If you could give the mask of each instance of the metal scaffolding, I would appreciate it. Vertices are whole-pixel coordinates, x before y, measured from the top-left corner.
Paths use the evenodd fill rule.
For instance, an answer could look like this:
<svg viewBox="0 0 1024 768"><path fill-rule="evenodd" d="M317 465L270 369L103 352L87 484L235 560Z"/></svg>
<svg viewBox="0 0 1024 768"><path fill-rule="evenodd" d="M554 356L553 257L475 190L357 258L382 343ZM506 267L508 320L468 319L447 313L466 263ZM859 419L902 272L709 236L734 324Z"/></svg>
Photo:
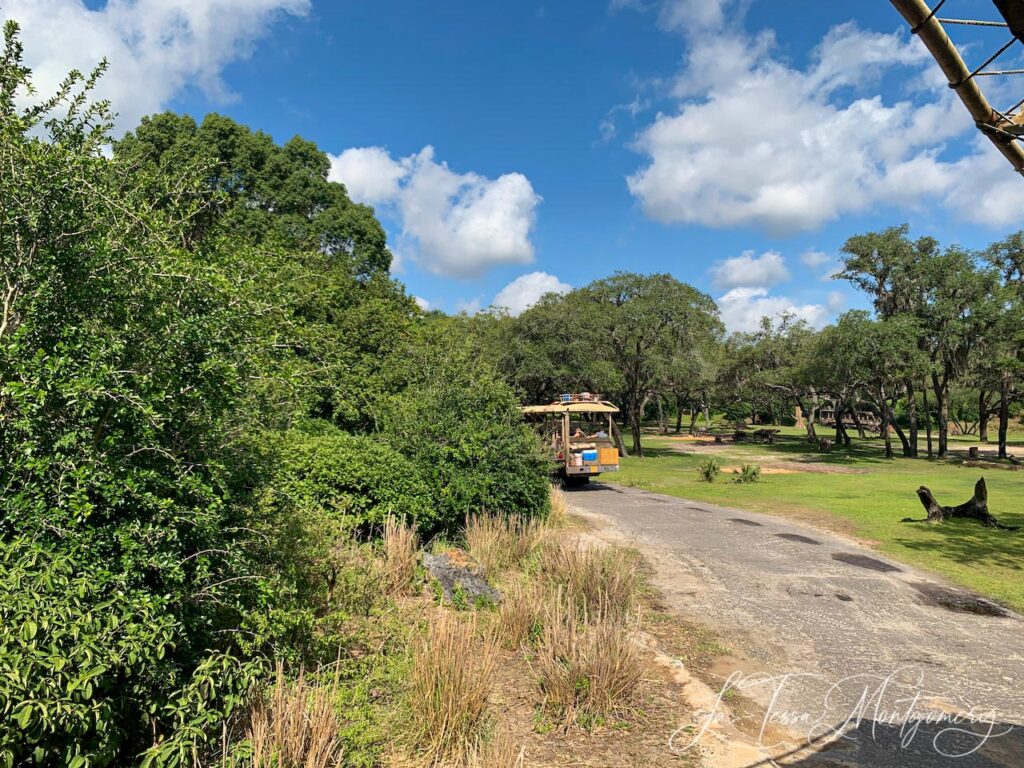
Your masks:
<svg viewBox="0 0 1024 768"><path fill-rule="evenodd" d="M1024 99L1005 111L999 111L991 105L978 83L978 78L1024 74L1022 69L990 69L991 65L1018 43L1024 42L1024 0L992 0L1004 21L990 21L970 19L944 18L937 15L948 0L939 0L933 9L923 0L890 0L911 27L911 31L921 39L946 76L950 87L955 90L977 125L1018 172L1024 174L1024 146L1020 143L1024 133ZM981 64L972 70L966 64L944 28L948 25L965 25L1006 28L1010 33L1010 38Z"/></svg>

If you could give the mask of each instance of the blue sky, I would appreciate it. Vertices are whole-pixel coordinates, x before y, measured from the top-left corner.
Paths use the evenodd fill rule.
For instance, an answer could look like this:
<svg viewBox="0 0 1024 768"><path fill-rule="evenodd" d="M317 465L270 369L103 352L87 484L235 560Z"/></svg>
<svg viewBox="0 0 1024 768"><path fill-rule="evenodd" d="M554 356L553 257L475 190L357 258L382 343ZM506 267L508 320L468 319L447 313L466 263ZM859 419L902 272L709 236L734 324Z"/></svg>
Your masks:
<svg viewBox="0 0 1024 768"><path fill-rule="evenodd" d="M981 246L1018 228L1024 184L975 131L932 63L889 2L786 0L593 0L542 2L247 0L142 0L110 3L75 0L6 0L0 11L23 24L27 57L44 87L71 66L83 67L105 54L113 66L104 89L122 115L118 129L130 129L140 115L165 107L199 116L216 110L284 141L296 133L315 141L334 158L333 176L347 184L353 197L375 204L398 258L396 276L430 306L447 311L485 307L497 298L516 311L547 289L564 290L620 270L669 272L715 296L731 329L749 328L761 314L791 309L818 325L864 300L827 277L846 236L904 222L947 243ZM996 47L1006 32L968 29L962 35L968 58ZM950 0L959 16L993 18L989 0ZM1017 101L1007 83L1005 106Z"/></svg>

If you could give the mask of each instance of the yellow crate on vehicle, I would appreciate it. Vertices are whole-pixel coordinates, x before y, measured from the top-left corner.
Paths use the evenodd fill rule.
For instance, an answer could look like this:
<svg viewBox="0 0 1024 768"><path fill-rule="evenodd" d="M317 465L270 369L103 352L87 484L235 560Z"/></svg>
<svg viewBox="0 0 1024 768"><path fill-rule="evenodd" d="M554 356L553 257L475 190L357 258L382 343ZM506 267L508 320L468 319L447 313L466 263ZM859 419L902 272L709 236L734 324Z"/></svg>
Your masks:
<svg viewBox="0 0 1024 768"><path fill-rule="evenodd" d="M599 448L599 464L604 465L611 465L619 463L619 451L615 448Z"/></svg>

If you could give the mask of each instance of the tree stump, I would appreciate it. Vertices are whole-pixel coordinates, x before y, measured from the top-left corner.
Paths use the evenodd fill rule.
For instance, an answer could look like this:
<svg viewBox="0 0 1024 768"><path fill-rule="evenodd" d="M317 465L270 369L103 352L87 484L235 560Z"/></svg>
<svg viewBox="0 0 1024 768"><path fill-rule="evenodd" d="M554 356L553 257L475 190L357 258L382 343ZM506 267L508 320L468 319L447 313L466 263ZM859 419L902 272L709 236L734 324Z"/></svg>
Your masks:
<svg viewBox="0 0 1024 768"><path fill-rule="evenodd" d="M987 487L983 477L976 483L973 497L966 502L957 506L940 506L931 491L923 485L917 489L917 494L928 515L925 519L904 518L903 522L918 522L941 523L950 518L958 517L976 520L986 526L1006 530L1017 530L1017 527L1006 526L998 522L997 518L990 514L987 507Z"/></svg>
<svg viewBox="0 0 1024 768"><path fill-rule="evenodd" d="M971 446L968 450L968 458L971 460L977 460L979 457L979 450L978 446Z"/></svg>
<svg viewBox="0 0 1024 768"><path fill-rule="evenodd" d="M818 446L819 452L826 453L830 453L832 446L832 441L827 438L822 438L818 440Z"/></svg>

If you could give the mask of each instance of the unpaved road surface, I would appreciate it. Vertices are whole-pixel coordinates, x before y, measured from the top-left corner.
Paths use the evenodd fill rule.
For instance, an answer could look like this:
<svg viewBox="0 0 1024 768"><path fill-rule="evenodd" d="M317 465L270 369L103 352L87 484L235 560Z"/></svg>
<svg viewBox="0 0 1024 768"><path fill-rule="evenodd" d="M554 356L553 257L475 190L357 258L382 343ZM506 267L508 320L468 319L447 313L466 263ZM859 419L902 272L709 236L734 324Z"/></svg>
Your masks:
<svg viewBox="0 0 1024 768"><path fill-rule="evenodd" d="M752 766L870 766L874 768L1024 768L1024 619L928 574L896 562L850 540L779 518L597 483L569 494L570 504L595 526L598 537L630 541L649 556L668 604L687 618L713 627L737 658L718 671L723 687L729 678L735 691L722 697L723 711L736 695L756 703L743 728L765 757L746 764ZM698 734L715 724L718 712L700 715L685 733Z"/></svg>

